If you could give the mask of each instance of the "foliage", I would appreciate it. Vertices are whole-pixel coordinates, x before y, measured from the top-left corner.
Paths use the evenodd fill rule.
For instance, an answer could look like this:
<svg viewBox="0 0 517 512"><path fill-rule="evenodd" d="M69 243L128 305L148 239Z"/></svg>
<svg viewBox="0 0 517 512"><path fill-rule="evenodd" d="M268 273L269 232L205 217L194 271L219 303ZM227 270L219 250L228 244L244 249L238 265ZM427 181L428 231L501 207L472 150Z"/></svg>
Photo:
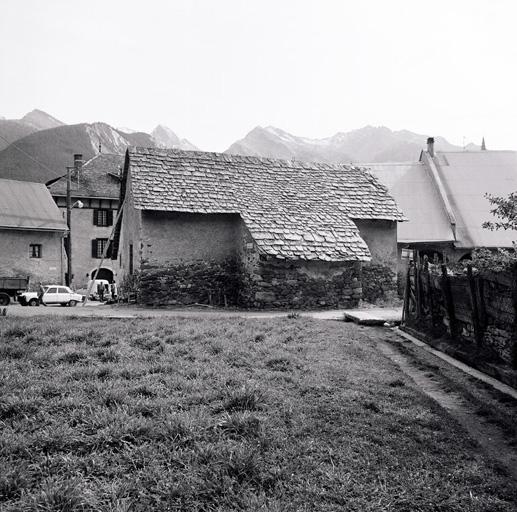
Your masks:
<svg viewBox="0 0 517 512"><path fill-rule="evenodd" d="M136 294L137 296L140 291L140 272L136 270L132 275L128 274L125 275L119 287L119 296L126 298L130 295Z"/></svg>
<svg viewBox="0 0 517 512"><path fill-rule="evenodd" d="M495 249L479 248L472 251L472 260L464 260L450 267L455 272L463 273L466 271L467 265L471 264L474 272L493 272L497 273L510 271L517 263L517 253L515 249L509 249L499 248Z"/></svg>
<svg viewBox="0 0 517 512"><path fill-rule="evenodd" d="M492 214L500 220L495 222L489 221L483 223L482 227L492 230L496 230L500 229L509 230L507 229L517 230L517 192L513 192L506 197L507 198L494 196L487 194L486 195L491 204L495 206L491 211Z"/></svg>

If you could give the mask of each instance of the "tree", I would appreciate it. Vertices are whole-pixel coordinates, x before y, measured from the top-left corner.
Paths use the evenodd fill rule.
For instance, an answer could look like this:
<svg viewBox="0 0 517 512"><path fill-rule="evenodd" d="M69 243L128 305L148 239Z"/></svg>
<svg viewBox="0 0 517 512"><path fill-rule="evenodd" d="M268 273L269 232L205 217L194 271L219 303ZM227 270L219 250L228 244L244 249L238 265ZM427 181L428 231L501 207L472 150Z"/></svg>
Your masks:
<svg viewBox="0 0 517 512"><path fill-rule="evenodd" d="M496 207L489 211L498 219L496 222L491 221L483 222L482 227L492 230L504 229L505 230L510 229L517 230L517 192L513 192L506 197L499 197L486 194L486 196L492 205Z"/></svg>

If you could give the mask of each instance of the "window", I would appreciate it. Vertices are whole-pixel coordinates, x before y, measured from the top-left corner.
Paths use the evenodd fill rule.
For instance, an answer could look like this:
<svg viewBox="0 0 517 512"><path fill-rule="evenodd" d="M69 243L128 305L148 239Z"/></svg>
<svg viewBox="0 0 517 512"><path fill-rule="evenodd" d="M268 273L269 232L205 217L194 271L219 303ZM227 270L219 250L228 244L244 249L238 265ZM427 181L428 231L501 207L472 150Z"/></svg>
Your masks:
<svg viewBox="0 0 517 512"><path fill-rule="evenodd" d="M41 258L42 256L42 245L40 244L30 244L30 257L33 258Z"/></svg>
<svg viewBox="0 0 517 512"><path fill-rule="evenodd" d="M129 274L132 275L134 271L133 262L133 244L129 244Z"/></svg>
<svg viewBox="0 0 517 512"><path fill-rule="evenodd" d="M92 258L96 258L98 259L102 258L106 244L108 243L108 239L104 238L100 238L92 240ZM108 249L106 256L106 257L110 257L110 249Z"/></svg>
<svg viewBox="0 0 517 512"><path fill-rule="evenodd" d="M113 222L113 210L101 209L93 209L93 224L96 226L112 226Z"/></svg>

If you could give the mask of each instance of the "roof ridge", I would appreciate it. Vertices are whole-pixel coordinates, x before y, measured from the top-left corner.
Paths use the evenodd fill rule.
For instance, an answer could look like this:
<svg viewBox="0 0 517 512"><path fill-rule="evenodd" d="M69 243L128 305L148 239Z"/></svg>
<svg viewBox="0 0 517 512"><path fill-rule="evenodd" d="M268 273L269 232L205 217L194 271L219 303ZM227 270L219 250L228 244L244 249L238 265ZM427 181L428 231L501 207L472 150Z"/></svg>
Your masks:
<svg viewBox="0 0 517 512"><path fill-rule="evenodd" d="M290 167L296 167L292 164L299 164L303 166L324 167L331 170L340 170L344 168L349 169L358 169L358 164L352 163L338 163L316 162L295 159L291 160L250 155L244 155L196 150L186 150L175 148L161 148L138 146L129 146L128 151L132 154L145 154L144 151L147 151L160 154L175 154L188 156L199 155L212 155L217 157L221 157L225 160L229 161L234 160L238 162L250 163L250 160L259 163L273 163L277 162L286 164Z"/></svg>

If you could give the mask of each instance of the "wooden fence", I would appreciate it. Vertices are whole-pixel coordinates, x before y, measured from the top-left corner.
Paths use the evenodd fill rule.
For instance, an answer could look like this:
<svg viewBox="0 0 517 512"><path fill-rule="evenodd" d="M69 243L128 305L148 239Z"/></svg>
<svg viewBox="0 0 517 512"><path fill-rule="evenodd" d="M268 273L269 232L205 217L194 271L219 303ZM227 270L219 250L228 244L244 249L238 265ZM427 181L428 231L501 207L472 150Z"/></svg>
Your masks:
<svg viewBox="0 0 517 512"><path fill-rule="evenodd" d="M492 351L506 363L517 369L517 267L508 272L474 274L472 267L468 266L464 274L455 275L444 265L433 265L425 258L419 261L412 262L407 269L404 296L403 324L434 338L447 336L453 340L460 340L469 342Z"/></svg>

